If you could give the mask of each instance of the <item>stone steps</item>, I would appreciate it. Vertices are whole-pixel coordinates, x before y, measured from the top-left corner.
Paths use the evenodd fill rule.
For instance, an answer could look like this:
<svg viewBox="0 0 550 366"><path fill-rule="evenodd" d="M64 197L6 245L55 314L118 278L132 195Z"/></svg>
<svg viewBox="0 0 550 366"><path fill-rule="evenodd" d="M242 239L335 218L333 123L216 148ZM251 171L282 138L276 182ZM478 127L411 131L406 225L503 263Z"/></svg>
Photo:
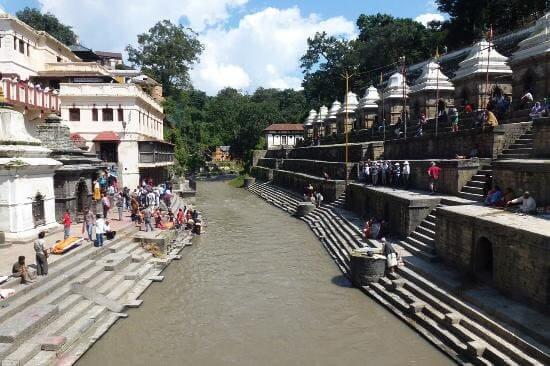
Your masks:
<svg viewBox="0 0 550 366"><path fill-rule="evenodd" d="M532 345L529 340L520 337L516 331L509 330L481 313L474 307L458 299L424 276L418 263L410 261L405 257L406 267L398 267L397 275L392 275L392 280L383 277L380 282L361 289L378 301L458 362L485 365L495 364L510 365L518 364L527 365L541 365L550 363L549 355ZM330 226L352 226L347 220L338 221L333 219L330 214L320 215L320 210L316 210L303 219L312 226L313 231L321 240L342 271L347 274L348 267L339 262L345 262L348 252L346 248L354 247L352 243L342 246L342 242L353 240L353 236L342 235L342 230L330 229ZM421 225L422 228L416 237L429 238L434 231L437 218L435 209ZM325 212L334 209L331 204L323 208ZM278 190L279 195L285 194L282 190ZM358 231L355 226L350 231ZM431 247L421 242L427 249ZM277 191L274 186L269 189ZM421 256L412 251L416 255Z"/></svg>

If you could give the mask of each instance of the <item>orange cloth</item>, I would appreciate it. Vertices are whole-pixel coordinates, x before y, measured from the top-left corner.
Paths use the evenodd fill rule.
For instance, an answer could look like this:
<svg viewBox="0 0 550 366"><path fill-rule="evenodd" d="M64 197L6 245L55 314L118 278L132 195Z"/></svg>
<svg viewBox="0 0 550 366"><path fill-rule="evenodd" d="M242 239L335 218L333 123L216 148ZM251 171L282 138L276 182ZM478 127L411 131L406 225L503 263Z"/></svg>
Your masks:
<svg viewBox="0 0 550 366"><path fill-rule="evenodd" d="M67 251L75 247L76 246L78 246L83 239L78 237L70 237L66 239L58 242L52 247L51 252L54 254L62 254Z"/></svg>

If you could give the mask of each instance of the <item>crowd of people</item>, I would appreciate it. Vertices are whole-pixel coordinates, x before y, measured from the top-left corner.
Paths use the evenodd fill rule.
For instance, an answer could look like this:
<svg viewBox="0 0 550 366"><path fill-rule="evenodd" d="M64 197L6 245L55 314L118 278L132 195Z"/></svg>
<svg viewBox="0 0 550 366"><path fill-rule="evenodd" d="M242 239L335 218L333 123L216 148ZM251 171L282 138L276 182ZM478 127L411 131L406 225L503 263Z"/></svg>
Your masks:
<svg viewBox="0 0 550 366"><path fill-rule="evenodd" d="M410 179L410 165L408 161L402 163L389 161L390 160L381 160L373 161L369 160L361 162L357 165L357 176L359 181L376 186L384 186L403 187L408 188Z"/></svg>

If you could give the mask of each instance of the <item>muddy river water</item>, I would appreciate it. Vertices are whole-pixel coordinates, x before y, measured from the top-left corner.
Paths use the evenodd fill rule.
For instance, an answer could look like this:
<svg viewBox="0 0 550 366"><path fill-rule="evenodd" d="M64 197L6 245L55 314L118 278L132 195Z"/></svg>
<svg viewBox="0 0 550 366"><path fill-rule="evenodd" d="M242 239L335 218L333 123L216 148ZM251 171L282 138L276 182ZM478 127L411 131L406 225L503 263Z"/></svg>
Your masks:
<svg viewBox="0 0 550 366"><path fill-rule="evenodd" d="M153 284L143 296L144 302L140 308L129 310L129 318L118 321L78 362L79 366L102 365L390 365L452 365L449 359L384 308L350 285L306 225L244 190L232 188L223 182L199 183L196 203L208 221L207 233L194 240L194 245L183 250L183 260L173 262L165 272L165 282Z"/></svg>

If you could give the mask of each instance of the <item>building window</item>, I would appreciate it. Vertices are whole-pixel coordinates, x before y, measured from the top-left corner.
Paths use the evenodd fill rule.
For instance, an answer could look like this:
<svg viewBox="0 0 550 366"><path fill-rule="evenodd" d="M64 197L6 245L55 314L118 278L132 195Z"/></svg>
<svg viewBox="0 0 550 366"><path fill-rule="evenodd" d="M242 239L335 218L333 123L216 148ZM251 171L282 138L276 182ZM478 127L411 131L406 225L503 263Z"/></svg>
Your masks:
<svg viewBox="0 0 550 366"><path fill-rule="evenodd" d="M14 45L14 50L17 50L17 39L14 35L14 40L13 47Z"/></svg>
<svg viewBox="0 0 550 366"><path fill-rule="evenodd" d="M281 139L281 144L283 145L287 145L287 136L282 136Z"/></svg>
<svg viewBox="0 0 550 366"><path fill-rule="evenodd" d="M27 43L27 56L30 57L30 45L31 44Z"/></svg>
<svg viewBox="0 0 550 366"><path fill-rule="evenodd" d="M98 110L97 108L93 108L92 111L92 121L98 121Z"/></svg>
<svg viewBox="0 0 550 366"><path fill-rule="evenodd" d="M102 120L105 121L113 121L113 109L111 108L104 108L102 111Z"/></svg>
<svg viewBox="0 0 550 366"><path fill-rule="evenodd" d="M70 108L69 111L69 121L80 121L80 109L78 108Z"/></svg>
<svg viewBox="0 0 550 366"><path fill-rule="evenodd" d="M24 51L25 46L25 42L23 40L19 40L19 52L23 54L25 53L25 49Z"/></svg>
<svg viewBox="0 0 550 366"><path fill-rule="evenodd" d="M124 112L122 108L119 108L117 111L117 117L118 121L124 121Z"/></svg>
<svg viewBox="0 0 550 366"><path fill-rule="evenodd" d="M62 61L61 57L58 56L57 55L56 60L58 63Z"/></svg>

